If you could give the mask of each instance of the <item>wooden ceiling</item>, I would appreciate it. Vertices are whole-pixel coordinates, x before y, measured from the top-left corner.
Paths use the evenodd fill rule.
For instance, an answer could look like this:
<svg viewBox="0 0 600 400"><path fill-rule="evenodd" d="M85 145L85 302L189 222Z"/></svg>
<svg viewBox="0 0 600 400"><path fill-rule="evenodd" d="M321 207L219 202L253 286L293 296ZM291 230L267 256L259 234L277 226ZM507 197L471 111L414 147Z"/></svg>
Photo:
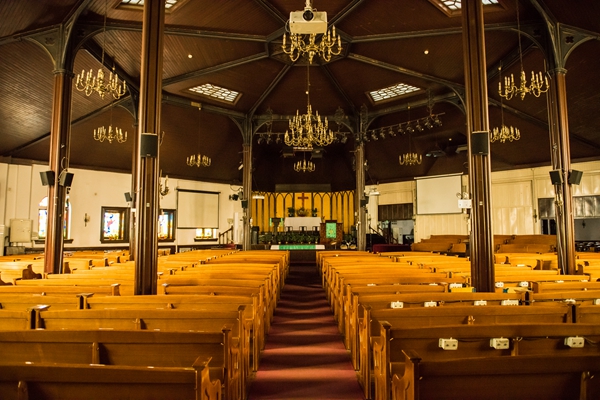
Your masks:
<svg viewBox="0 0 600 400"><path fill-rule="evenodd" d="M413 177L467 172L466 121L463 103L464 76L461 17L448 17L428 0L313 0L313 7L326 13L342 37L343 52L327 63L317 57L310 68L302 58L294 64L281 50L281 41L290 12L304 9L304 0L188 0L166 16L164 46L161 167L164 175L188 179L240 184L244 119L253 121L254 190L271 191L280 183L330 184L333 190L355 189L353 152L361 109L369 118L365 155L368 162L366 184L409 180ZM570 50L566 63L570 143L572 162L600 159L600 81L596 77L600 68L600 1L577 2L577 6L563 0L500 0L500 5L485 13L490 128L506 123L521 130L520 141L491 144L492 171L551 165L546 96L500 101L497 91L499 79L498 68L502 64L502 75L519 74L519 37L524 71L544 71L551 55L543 46L548 36L548 25L565 33L556 45ZM51 44L74 15L73 43L82 43L75 56L73 72L99 69L103 54L106 68L114 66L131 88L139 87L142 11L118 8L119 0L3 0L0 6L0 161L19 163L48 161L54 62ZM73 90L70 166L125 172L131 172L136 106L129 95L117 101ZM310 76L310 99L313 109L329 119L330 129L349 140L324 147L313 174L293 172L293 163L312 154L291 154L275 138L286 131L288 116L306 112L307 72ZM442 126L409 135L390 136L388 127L429 115L428 105L441 116ZM242 93L235 105L192 93L188 89L206 82ZM400 83L415 86L421 90L378 104L371 102L368 92ZM111 124L127 131L129 140L123 144L94 142L93 129ZM410 148L424 156L421 166L399 166L398 156ZM187 167L185 159L196 152L213 158L209 168ZM522 34L517 35L517 3ZM337 110L343 110L344 118L334 122ZM266 144L267 133L271 133L271 142Z"/></svg>

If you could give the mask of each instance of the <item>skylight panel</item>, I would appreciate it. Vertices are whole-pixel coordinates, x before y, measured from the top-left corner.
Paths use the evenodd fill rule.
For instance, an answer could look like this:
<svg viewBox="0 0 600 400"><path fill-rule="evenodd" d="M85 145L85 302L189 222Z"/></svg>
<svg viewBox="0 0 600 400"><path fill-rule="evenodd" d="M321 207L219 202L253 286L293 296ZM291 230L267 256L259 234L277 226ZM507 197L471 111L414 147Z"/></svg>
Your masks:
<svg viewBox="0 0 600 400"><path fill-rule="evenodd" d="M118 7L143 10L144 0L121 0ZM165 8L167 12L171 11L175 8L182 5L188 0L165 0Z"/></svg>
<svg viewBox="0 0 600 400"><path fill-rule="evenodd" d="M240 93L236 91L229 89L224 88L208 83L202 85L193 87L188 90L198 94L211 97L216 99L222 101L234 104L238 100Z"/></svg>
<svg viewBox="0 0 600 400"><path fill-rule="evenodd" d="M461 15L461 0L428 0L433 4L450 17L457 16ZM503 10L504 8L500 1L501 0L481 0L484 6L484 12L491 11L496 11Z"/></svg>
<svg viewBox="0 0 600 400"><path fill-rule="evenodd" d="M369 94L373 102L375 103L388 100L413 92L420 90L419 88L409 85L403 83L400 83L384 88L369 92Z"/></svg>

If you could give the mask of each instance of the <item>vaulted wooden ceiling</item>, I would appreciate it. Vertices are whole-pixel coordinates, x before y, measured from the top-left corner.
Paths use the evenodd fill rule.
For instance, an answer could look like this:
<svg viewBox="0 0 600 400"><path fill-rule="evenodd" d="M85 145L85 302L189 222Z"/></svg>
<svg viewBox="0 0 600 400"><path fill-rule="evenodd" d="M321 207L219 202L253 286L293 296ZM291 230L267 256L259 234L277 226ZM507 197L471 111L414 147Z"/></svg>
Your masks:
<svg viewBox="0 0 600 400"><path fill-rule="evenodd" d="M303 10L304 0L188 0L165 16L162 128L164 134L160 150L160 169L169 176L226 183L241 182L242 125L245 118L253 121L254 190L274 190L276 184L303 183L329 183L334 191L355 188L353 152L361 112L369 118L365 153L368 164L366 184L407 180L420 176L467 172L466 123L463 101L464 75L461 18L445 14L429 0L313 0L312 7L324 12L342 38L343 52L327 63L317 58L309 68L303 58L294 63L280 49L289 12ZM503 76L520 73L519 41L524 71L546 71L552 54L542 47L548 42L548 27L561 32L557 45L571 51L566 61L570 143L572 162L600 158L600 84L597 75L600 70L600 2L579 0L577 6L564 0L502 0L485 13L490 128L506 123L521 130L520 141L491 144L492 170L501 170L551 165L546 96L501 101L497 91L501 64ZM75 56L73 72L100 68L103 54L107 72L113 65L131 88L139 87L142 12L118 7L120 0L3 0L0 5L0 160L6 162L48 162L54 63L48 51L73 14L78 16L73 27L73 42L83 42ZM136 105L129 95L115 101L110 97L88 96L73 90L70 166L130 172L132 164ZM330 129L349 139L326 146L315 160L315 173L293 172L292 163L312 155L299 153L292 156L276 138L287 130L287 117L306 110L307 73L310 73L310 101L314 109L329 119ZM390 136L388 127L429 115L428 104L435 114L441 114L442 126L409 135ZM235 105L192 93L188 89L206 82L242 93ZM415 86L421 90L378 104L371 102L368 92L400 83ZM93 130L111 123L128 132L129 140L122 144L94 142ZM424 156L421 166L399 166L398 156L410 148ZM213 158L209 168L187 167L185 158L196 152ZM343 119L333 117L343 109ZM267 133L271 133L271 142L266 144Z"/></svg>

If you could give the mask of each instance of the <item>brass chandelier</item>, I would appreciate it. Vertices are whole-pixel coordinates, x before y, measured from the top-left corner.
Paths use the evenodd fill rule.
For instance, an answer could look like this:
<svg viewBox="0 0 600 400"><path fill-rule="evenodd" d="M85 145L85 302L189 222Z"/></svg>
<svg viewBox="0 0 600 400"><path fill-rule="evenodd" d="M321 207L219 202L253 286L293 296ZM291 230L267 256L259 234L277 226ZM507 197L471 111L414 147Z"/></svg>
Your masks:
<svg viewBox="0 0 600 400"><path fill-rule="evenodd" d="M493 143L498 141L502 143L515 141L519 140L521 136L519 129L512 126L509 127L504 124L504 114L503 112L504 108L503 103L503 99L501 96L501 126L493 128L492 133L490 138L490 142Z"/></svg>
<svg viewBox="0 0 600 400"><path fill-rule="evenodd" d="M114 130L112 125L113 121L113 106L111 106L110 123L108 129L102 126L94 130L93 134L93 138L97 141L104 142L106 139L110 145L114 140L118 143L123 143L127 141L127 130L124 134L121 128L115 127Z"/></svg>
<svg viewBox="0 0 600 400"><path fill-rule="evenodd" d="M289 119L289 128L284 135L284 141L286 145L290 146L312 148L313 145L320 146L325 146L331 144L335 138L333 131L329 129L327 116L323 120L318 112L312 113L312 107L310 103L310 85L309 74L310 68L307 64L307 114L300 115L298 110L296 115L291 119Z"/></svg>
<svg viewBox="0 0 600 400"><path fill-rule="evenodd" d="M101 60L101 66L98 70L97 75L93 77L93 70L91 69L86 74L84 70L79 74L77 75L75 87L78 91L84 92L86 96L89 96L96 91L103 100L106 94L110 92L114 99L119 99L127 90L126 82L124 81L120 85L118 74L116 74L114 66L112 71L110 73L108 81L105 81L105 77L103 69L106 40L106 16L108 8L107 1L105 1L106 11L104 18L102 55Z"/></svg>
<svg viewBox="0 0 600 400"><path fill-rule="evenodd" d="M527 83L526 75L523 69L520 22L519 19L519 5L517 0L516 5L518 39L520 66L520 80L518 88L514 82L514 77L511 73L510 79L507 75L504 80L504 90L502 87L502 82L500 78L498 89L498 92L501 97L510 100L518 94L522 101L527 94L532 94L536 97L538 97L543 93L547 92L549 88L548 78L543 76L541 72L535 74L532 70L531 79L529 86Z"/></svg>
<svg viewBox="0 0 600 400"><path fill-rule="evenodd" d="M312 161L304 159L303 161L299 161L294 164L294 170L297 172L314 172L316 169L315 165Z"/></svg>
<svg viewBox="0 0 600 400"><path fill-rule="evenodd" d="M107 130L104 126L98 128L94 130L93 136L95 140L102 142L106 140L111 144L114 140L118 143L124 143L127 139L127 132L123 133L122 129L115 127L113 131L113 128L111 124Z"/></svg>
<svg viewBox="0 0 600 400"><path fill-rule="evenodd" d="M406 131L408 132L409 150L408 152L399 156L399 164L402 166L411 166L418 165L422 163L422 155L418 155L416 152L412 152L411 149L412 136L411 135L414 130L410 125L407 125ZM410 106L408 106L409 118L410 120Z"/></svg>
<svg viewBox="0 0 600 400"><path fill-rule="evenodd" d="M289 56L292 62L296 62L303 55L307 55L309 64L311 64L315 55L319 55L325 62L330 62L332 55L338 55L342 52L341 39L336 33L334 25L331 30L327 29L326 33L312 33L308 34L292 33L289 34L289 48L287 45L288 41L286 32L283 36L282 51ZM314 16L310 0L306 0L306 6L304 12L305 20L310 21ZM320 39L317 43L317 34L321 35Z"/></svg>
<svg viewBox="0 0 600 400"><path fill-rule="evenodd" d="M186 159L186 164L191 167L206 167L210 166L212 161L210 157L199 153L190 155ZM198 122L198 143L200 140L200 126L201 122L200 119L200 115L201 107L199 107Z"/></svg>

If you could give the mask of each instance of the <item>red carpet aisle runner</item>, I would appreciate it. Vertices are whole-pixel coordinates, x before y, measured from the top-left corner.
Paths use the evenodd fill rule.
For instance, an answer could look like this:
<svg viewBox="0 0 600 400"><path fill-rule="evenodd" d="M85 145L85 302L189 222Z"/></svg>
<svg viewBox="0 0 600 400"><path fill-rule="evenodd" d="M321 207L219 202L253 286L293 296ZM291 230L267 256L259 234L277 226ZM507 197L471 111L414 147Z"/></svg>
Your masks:
<svg viewBox="0 0 600 400"><path fill-rule="evenodd" d="M256 377L251 385L248 400L275 399L279 400L308 399L326 400L330 399L363 400L362 392L356 378L356 374L351 364L350 356L345 348L326 299L316 267L312 266L292 266L275 313Z"/></svg>

